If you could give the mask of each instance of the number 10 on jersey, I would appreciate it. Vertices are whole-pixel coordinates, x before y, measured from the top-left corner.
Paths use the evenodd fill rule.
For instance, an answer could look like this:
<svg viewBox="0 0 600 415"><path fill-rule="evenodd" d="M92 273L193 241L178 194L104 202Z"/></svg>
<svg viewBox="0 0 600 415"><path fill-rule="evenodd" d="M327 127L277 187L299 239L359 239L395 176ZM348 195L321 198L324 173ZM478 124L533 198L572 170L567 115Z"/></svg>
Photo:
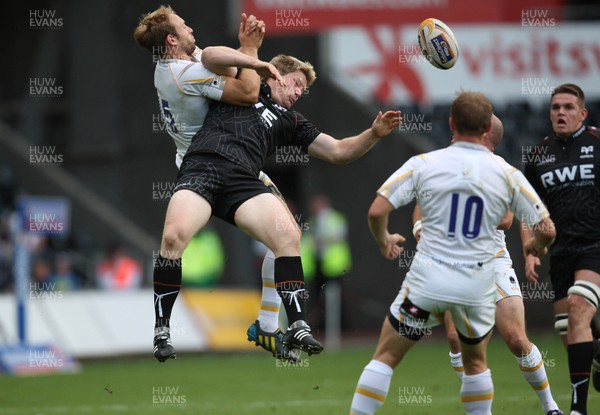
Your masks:
<svg viewBox="0 0 600 415"><path fill-rule="evenodd" d="M448 232L448 237L452 238L456 238L457 225L466 239L475 239L479 235L481 227L484 205L483 201L481 197L472 195L468 196L458 193L452 193L449 225Z"/></svg>

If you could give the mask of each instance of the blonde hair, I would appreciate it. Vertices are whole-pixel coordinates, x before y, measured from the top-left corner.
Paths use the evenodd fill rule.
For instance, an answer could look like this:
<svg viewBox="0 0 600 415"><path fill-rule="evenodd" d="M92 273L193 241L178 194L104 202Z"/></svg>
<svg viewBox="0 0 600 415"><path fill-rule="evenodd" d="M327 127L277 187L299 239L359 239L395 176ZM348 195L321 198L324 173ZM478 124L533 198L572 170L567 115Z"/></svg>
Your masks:
<svg viewBox="0 0 600 415"><path fill-rule="evenodd" d="M283 76L289 73L299 70L305 75L307 82L307 87L309 87L313 84L316 79L316 74L312 65L308 62L303 62L296 58L292 56L280 54L271 59L270 63L274 65L280 73Z"/></svg>
<svg viewBox="0 0 600 415"><path fill-rule="evenodd" d="M166 37L170 34L174 34L176 30L170 22L169 17L171 14L175 14L174 10L169 6L161 6L153 12L142 15L138 24L134 31L134 39L139 47L149 50L153 55L162 57L166 51L165 44Z"/></svg>

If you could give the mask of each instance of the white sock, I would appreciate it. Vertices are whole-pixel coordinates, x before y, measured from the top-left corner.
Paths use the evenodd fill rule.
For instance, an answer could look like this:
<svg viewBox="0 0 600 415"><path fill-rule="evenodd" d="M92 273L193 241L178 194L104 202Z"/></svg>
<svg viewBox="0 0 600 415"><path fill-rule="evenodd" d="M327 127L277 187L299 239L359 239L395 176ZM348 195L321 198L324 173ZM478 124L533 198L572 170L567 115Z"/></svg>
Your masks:
<svg viewBox="0 0 600 415"><path fill-rule="evenodd" d="M382 406L387 396L393 372L393 369L384 363L376 360L371 360L368 365L364 368L357 385L351 405L350 415L373 415L377 409Z"/></svg>
<svg viewBox="0 0 600 415"><path fill-rule="evenodd" d="M518 363L522 374L525 379L533 388L542 402L543 411L547 412L554 409L558 409L558 406L552 396L544 365L543 360L538 348L533 343L531 352L527 356L521 357L515 357Z"/></svg>
<svg viewBox="0 0 600 415"><path fill-rule="evenodd" d="M262 288L261 307L259 312L258 319L263 330L269 332L275 332L279 327L279 313L281 305L281 299L277 292L274 277L274 268L275 254L270 250L268 250L263 260L262 271Z"/></svg>
<svg viewBox="0 0 600 415"><path fill-rule="evenodd" d="M449 353L451 364L459 380L462 380L462 378L464 374L464 369L462 361L462 356L461 352L454 354L450 351Z"/></svg>
<svg viewBox="0 0 600 415"><path fill-rule="evenodd" d="M491 415L492 402L494 393L491 372L488 368L486 371L476 375L468 375L464 374L462 378L461 395L461 400L466 411L467 415Z"/></svg>

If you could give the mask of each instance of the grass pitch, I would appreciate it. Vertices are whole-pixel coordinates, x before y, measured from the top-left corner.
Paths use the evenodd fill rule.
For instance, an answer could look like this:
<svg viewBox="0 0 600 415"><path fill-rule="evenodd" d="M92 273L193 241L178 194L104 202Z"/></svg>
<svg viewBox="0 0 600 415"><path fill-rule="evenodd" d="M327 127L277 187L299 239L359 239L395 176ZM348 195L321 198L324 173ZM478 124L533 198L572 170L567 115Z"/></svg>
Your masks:
<svg viewBox="0 0 600 415"><path fill-rule="evenodd" d="M321 355L309 358L305 355L297 368L280 364L267 353L183 355L163 364L156 363L149 350L148 358L124 359L106 361L84 362L80 373L27 377L0 376L0 415L91 414L95 415L114 414L146 415L152 414L262 415L269 414L308 415L348 414L355 386L364 365L369 361L375 346L375 339L371 347L347 348L339 352L325 352ZM458 396L460 385L450 366L445 342L428 339L418 344L396 370L387 400L377 415L406 414L416 415L463 414ZM493 414L529 415L542 413L538 398L519 373L517 364L500 338L496 334L489 345L489 362L495 386ZM566 356L556 334L532 337L544 358L554 397L565 412L569 409L570 393ZM600 414L600 394L590 387L589 414Z"/></svg>

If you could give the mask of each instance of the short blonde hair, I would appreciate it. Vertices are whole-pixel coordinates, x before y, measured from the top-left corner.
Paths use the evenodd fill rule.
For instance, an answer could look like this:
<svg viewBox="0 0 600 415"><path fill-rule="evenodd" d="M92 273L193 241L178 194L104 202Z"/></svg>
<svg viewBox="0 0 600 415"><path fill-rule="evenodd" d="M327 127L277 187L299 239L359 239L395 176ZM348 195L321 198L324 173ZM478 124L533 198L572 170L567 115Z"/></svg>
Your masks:
<svg viewBox="0 0 600 415"><path fill-rule="evenodd" d="M316 74L312 65L308 62L303 62L296 58L292 56L280 54L271 59L270 63L274 65L280 73L283 76L289 73L299 70L305 75L307 82L307 87L309 87L313 84L316 79Z"/></svg>
<svg viewBox="0 0 600 415"><path fill-rule="evenodd" d="M166 50L164 46L166 37L170 34L174 34L176 30L172 25L168 17L176 12L169 6L161 6L153 12L142 15L138 24L134 31L134 38L139 47L149 50L153 55L162 57Z"/></svg>

